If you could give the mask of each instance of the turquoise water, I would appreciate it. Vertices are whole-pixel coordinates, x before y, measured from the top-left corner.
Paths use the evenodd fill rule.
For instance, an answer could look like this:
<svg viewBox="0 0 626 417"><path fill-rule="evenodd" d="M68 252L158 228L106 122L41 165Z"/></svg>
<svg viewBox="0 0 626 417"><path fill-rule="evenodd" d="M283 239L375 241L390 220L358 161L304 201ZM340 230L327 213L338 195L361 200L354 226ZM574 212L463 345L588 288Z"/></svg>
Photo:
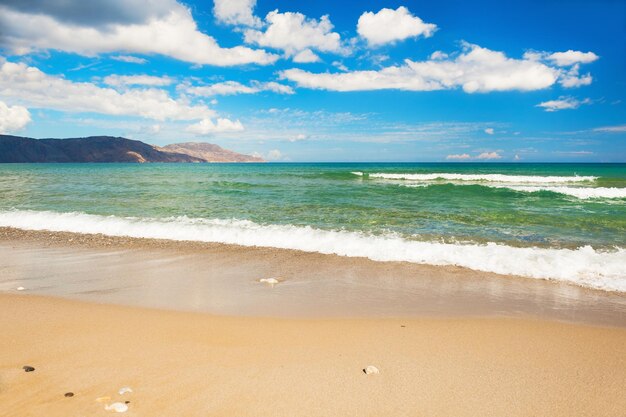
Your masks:
<svg viewBox="0 0 626 417"><path fill-rule="evenodd" d="M300 243L274 244L277 231L291 230L302 239L315 239L315 233L326 232L373 239L377 237L396 242L424 242L457 245L483 245L489 242L514 248L569 249L590 246L592 251L613 254L626 246L626 164L488 164L53 164L0 164L0 225L61 230L68 228L55 215L59 213L88 214L96 217L76 217L72 222L73 232L79 222L89 233L91 223L111 219L144 222L145 229L157 237L171 238L170 230L161 237L155 230L157 224L180 224L185 230L195 224L197 240L236 242L242 229L274 233L266 246L291 247ZM221 235L233 234L227 238L214 236L219 225ZM457 261L430 262L427 258L424 263L458 263ZM118 225L117 234L123 233L124 225ZM445 178L431 178L431 174L439 174Z"/></svg>

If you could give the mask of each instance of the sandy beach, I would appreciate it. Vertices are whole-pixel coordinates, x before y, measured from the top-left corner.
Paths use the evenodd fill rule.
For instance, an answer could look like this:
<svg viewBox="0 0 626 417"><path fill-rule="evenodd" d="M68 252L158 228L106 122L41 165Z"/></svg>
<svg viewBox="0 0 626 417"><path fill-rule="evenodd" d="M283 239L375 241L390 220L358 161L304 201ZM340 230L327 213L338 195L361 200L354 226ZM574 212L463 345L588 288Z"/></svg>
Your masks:
<svg viewBox="0 0 626 417"><path fill-rule="evenodd" d="M29 416L112 415L104 409L107 404L129 401L128 416L257 416L261 415L284 416L443 416L622 416L626 405L623 389L626 379L626 330L520 319L297 319L237 318L94 304L43 297L1 294L0 328L5 342L0 350L0 400L3 416ZM370 364L379 368L380 375L367 375L361 370ZM120 395L117 390L128 385L134 392ZM34 366L35 372L24 373L23 365ZM73 391L73 398L63 396Z"/></svg>
<svg viewBox="0 0 626 417"><path fill-rule="evenodd" d="M129 401L126 415L183 416L339 416L476 416L622 416L626 403L622 394L626 378L626 336L623 296L546 281L476 273L460 268L443 268L257 248L118 238L2 229L0 248L0 331L5 342L0 350L0 400L3 416L29 416L112 415L106 406ZM274 287L260 284L257 278L272 276L285 279ZM367 376L362 369L373 364L381 373ZM23 366L34 366L34 372L25 372ZM134 392L118 394L126 386Z"/></svg>

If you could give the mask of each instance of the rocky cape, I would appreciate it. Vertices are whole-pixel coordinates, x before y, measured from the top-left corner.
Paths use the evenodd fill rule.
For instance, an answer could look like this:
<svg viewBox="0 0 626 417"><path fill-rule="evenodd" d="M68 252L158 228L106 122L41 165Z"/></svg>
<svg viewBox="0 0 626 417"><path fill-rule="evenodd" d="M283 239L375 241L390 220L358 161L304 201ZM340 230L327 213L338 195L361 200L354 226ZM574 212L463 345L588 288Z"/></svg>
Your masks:
<svg viewBox="0 0 626 417"><path fill-rule="evenodd" d="M159 162L265 162L261 158L237 153L209 143L198 143L192 142L168 145L164 147L159 147L135 140L120 137L100 136L64 139L36 139L24 137L5 135L0 135L0 163L10 163L55 162L59 163L74 162L132 162L136 163Z"/></svg>

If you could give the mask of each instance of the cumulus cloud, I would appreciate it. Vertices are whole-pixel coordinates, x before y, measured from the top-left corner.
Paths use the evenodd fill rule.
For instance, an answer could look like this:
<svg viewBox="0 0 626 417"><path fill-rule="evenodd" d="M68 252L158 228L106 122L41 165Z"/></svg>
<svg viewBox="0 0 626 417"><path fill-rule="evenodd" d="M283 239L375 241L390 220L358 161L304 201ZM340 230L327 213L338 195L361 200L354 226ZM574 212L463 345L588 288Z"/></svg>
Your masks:
<svg viewBox="0 0 626 417"><path fill-rule="evenodd" d="M232 132L242 131L245 129L239 120L234 121L224 118L218 118L215 123L208 119L204 119L197 123L188 126L185 130L196 135L209 135L217 133Z"/></svg>
<svg viewBox="0 0 626 417"><path fill-rule="evenodd" d="M556 82L560 74L559 70L536 60L508 58L504 53L473 45L466 44L462 53L453 59L439 59L418 62L406 59L404 65L386 67L377 71L358 71L338 73L314 73L298 69L289 69L281 73L282 77L297 83L301 87L339 91L358 91L392 89L414 91L426 91L448 89L461 87L466 93L515 90L529 91L547 88Z"/></svg>
<svg viewBox="0 0 626 417"><path fill-rule="evenodd" d="M136 116L158 120L189 120L209 118L214 116L214 111L203 105L192 105L186 102L174 99L165 91L161 89L130 89L121 92L111 88L104 88L88 82L72 82L61 77L49 75L34 67L30 67L25 64L6 61L0 63L0 97L9 98L15 102L30 107L51 109L72 112L91 112L110 115Z"/></svg>
<svg viewBox="0 0 626 417"><path fill-rule="evenodd" d="M593 79L590 73L580 76L579 73L579 64L575 64L571 69L563 73L559 81L559 82L563 87L568 88L581 87L579 86L589 85L592 83Z"/></svg>
<svg viewBox="0 0 626 417"><path fill-rule="evenodd" d="M126 55L117 55L115 56L111 56L110 58L117 61L129 63L140 64L145 64L148 62L146 59L138 57Z"/></svg>
<svg viewBox="0 0 626 417"><path fill-rule="evenodd" d="M465 153L463 154L455 154L447 155L446 158L448 160L467 160L471 158L471 157L469 154Z"/></svg>
<svg viewBox="0 0 626 417"><path fill-rule="evenodd" d="M0 134L3 134L18 131L22 129L31 122L31 117L29 111L24 107L16 105L10 106L0 100Z"/></svg>
<svg viewBox="0 0 626 417"><path fill-rule="evenodd" d="M485 131L484 132L489 135L493 135L495 132L493 128L487 128L483 130Z"/></svg>
<svg viewBox="0 0 626 417"><path fill-rule="evenodd" d="M538 104L537 106L542 108L548 112L553 112L563 110L571 109L575 109L579 108L582 104L591 104L592 100L588 98L581 101L573 97L562 96L555 100L551 100L544 102Z"/></svg>
<svg viewBox="0 0 626 417"><path fill-rule="evenodd" d="M428 37L432 36L437 27L435 24L425 23L419 17L412 15L410 11L404 6L400 6L396 10L385 8L376 13L370 12L363 13L359 18L357 26L357 31L360 36L367 41L370 46L378 46L389 43L419 36Z"/></svg>
<svg viewBox="0 0 626 417"><path fill-rule="evenodd" d="M264 82L252 81L249 86L235 81L227 81L204 86L196 86L184 85L178 88L179 90L191 95L209 97L209 96L247 94L255 94L260 92L267 91L283 94L293 94L294 92L290 86L274 82Z"/></svg>
<svg viewBox="0 0 626 417"><path fill-rule="evenodd" d="M263 65L275 62L278 56L262 50L256 50L241 46L226 48L220 47L214 38L199 31L189 9L173 0L150 0L148 6L138 0L128 2L132 7L122 8L125 12L129 10L137 13L136 18L130 13L127 19L117 13L111 13L102 26L93 25L87 20L83 20L85 13L81 14L82 18L62 18L68 15L68 10L74 7L87 7L93 15L106 15L114 5L127 4L120 0L113 2L98 0L99 7L94 7L93 3L80 0L69 0L62 2L47 2L31 0L23 4L35 3L40 6L34 9L15 6L22 2L13 1L0 5L0 26L2 30L0 37L0 45L17 54L25 54L38 50L59 50L87 56L95 56L102 53L121 52L147 54L159 54L183 61L203 65L228 66L254 63ZM55 12L52 5L62 3L63 7Z"/></svg>
<svg viewBox="0 0 626 417"><path fill-rule="evenodd" d="M261 22L259 18L253 15L253 11L256 4L256 0L214 0L214 7L213 11L217 20L223 23L234 25L242 25L256 27L260 26Z"/></svg>
<svg viewBox="0 0 626 417"><path fill-rule="evenodd" d="M167 86L172 84L174 80L172 78L165 76L135 75L119 75L113 74L104 78L103 82L108 85L119 87L138 85L151 86Z"/></svg>
<svg viewBox="0 0 626 417"><path fill-rule="evenodd" d="M483 160L490 160L501 159L502 157L498 152L492 151L494 152L484 152L480 154L476 157L476 159Z"/></svg>
<svg viewBox="0 0 626 417"><path fill-rule="evenodd" d="M295 12L280 13L277 9L267 14L265 21L268 27L263 31L249 29L245 31L244 36L246 43L283 50L287 56L293 56L307 49L313 49L324 52L344 53L341 41L340 35L332 31L333 27L328 16L322 16L319 20L308 18L303 14Z"/></svg>
<svg viewBox="0 0 626 417"><path fill-rule="evenodd" d="M26 13L48 15L59 21L66 23L89 26L103 26L116 23L125 24L141 24L154 17L164 17L176 4L176 0L101 0L79 1L65 0L61 1L39 0L1 0L1 4L15 10Z"/></svg>
<svg viewBox="0 0 626 417"><path fill-rule="evenodd" d="M293 62L300 63L310 63L319 62L320 60L319 56L309 49L304 49L296 54L293 58Z"/></svg>
<svg viewBox="0 0 626 417"><path fill-rule="evenodd" d="M590 63L595 61L600 57L592 52L585 52L569 50L564 52L559 52L553 53L547 56L547 59L553 61L556 65L561 66L568 66L579 63Z"/></svg>

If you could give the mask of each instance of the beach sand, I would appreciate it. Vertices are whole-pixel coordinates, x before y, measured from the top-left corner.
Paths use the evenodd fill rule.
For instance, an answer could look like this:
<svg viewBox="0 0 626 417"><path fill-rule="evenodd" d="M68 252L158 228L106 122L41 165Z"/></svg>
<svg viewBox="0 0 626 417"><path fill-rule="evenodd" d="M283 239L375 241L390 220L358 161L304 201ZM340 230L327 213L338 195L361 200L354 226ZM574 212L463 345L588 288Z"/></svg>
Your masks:
<svg viewBox="0 0 626 417"><path fill-rule="evenodd" d="M129 400L127 416L560 416L623 416L626 409L626 328L624 296L554 282L478 273L459 268L380 262L283 250L144 240L0 229L0 417L68 417L118 415L104 406ZM274 287L260 284L257 279L275 276L284 280ZM381 373L367 376L362 370L372 364ZM120 395L121 387L131 387L134 392ZM33 366L35 371L26 373L22 366Z"/></svg>
<svg viewBox="0 0 626 417"><path fill-rule="evenodd" d="M3 337L0 352L0 400L2 416L39 417L100 416L116 414L103 408L114 401L130 401L127 416L584 416L623 416L626 409L626 331L620 328L596 327L525 319L286 319L227 317L96 304L44 297L0 294L0 331ZM371 364L379 368L380 375L367 375L361 370ZM134 392L119 396L118 389L129 385ZM34 366L35 372L24 372L23 365ZM73 392L75 396L66 399L65 392ZM101 397L111 397L103 402L95 401Z"/></svg>

